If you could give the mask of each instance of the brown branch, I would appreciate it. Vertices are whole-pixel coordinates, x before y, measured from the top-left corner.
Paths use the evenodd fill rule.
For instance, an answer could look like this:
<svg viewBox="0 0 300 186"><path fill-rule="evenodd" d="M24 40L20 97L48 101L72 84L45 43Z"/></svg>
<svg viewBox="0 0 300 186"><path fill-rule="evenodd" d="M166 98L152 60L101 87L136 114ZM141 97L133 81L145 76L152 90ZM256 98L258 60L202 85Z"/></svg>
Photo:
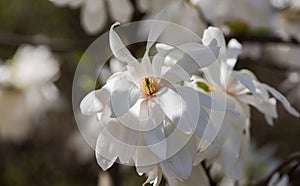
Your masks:
<svg viewBox="0 0 300 186"><path fill-rule="evenodd" d="M22 44L42 45L46 45L50 47L53 51L60 52L71 52L77 49L83 48L81 49L83 49L87 47L88 46L88 42L84 41L85 42L75 42L72 40L67 39L49 38L45 36L41 35L32 36L28 35L24 35L9 33L0 33L0 43L1 45L12 46L18 46Z"/></svg>
<svg viewBox="0 0 300 186"><path fill-rule="evenodd" d="M248 42L265 43L278 43L287 44L300 45L300 41L298 39L291 37L287 40L275 35L251 35L235 34L231 34L227 36L226 35L226 39L227 43L230 39L234 38L238 40L243 43L244 42Z"/></svg>
<svg viewBox="0 0 300 186"><path fill-rule="evenodd" d="M244 64L258 66L262 68L266 68L271 70L285 73L286 72L296 71L300 71L300 68L295 66L292 67L287 65L284 65L284 63L280 64L277 64L273 62L269 59L264 58L260 58L255 60L248 57L243 57L239 58L237 65L242 65L240 64L246 65Z"/></svg>

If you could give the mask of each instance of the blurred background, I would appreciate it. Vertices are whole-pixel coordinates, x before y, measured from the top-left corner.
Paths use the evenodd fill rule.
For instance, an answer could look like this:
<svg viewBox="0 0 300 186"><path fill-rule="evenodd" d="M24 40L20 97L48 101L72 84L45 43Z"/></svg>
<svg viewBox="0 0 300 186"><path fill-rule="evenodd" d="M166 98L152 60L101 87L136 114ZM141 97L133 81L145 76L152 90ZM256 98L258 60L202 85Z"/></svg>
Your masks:
<svg viewBox="0 0 300 186"><path fill-rule="evenodd" d="M232 1L211 5L204 0L199 6L198 1L191 1L153 0L153 2L128 0L126 5L110 0L102 0L105 5L101 9L99 4L91 5L85 2L89 0L56 0L52 2L47 0L0 0L0 57L1 61L0 82L0 186L90 186L94 185L107 186L111 185L134 186L142 185L146 178L138 175L133 168L115 165L104 174L97 164L93 153L87 144L80 139L72 108L72 82L76 67L84 51L95 39L108 30L111 24L117 20L124 22L147 19L163 8L167 9L173 22L186 26L201 36L204 28L208 25L213 25L221 27L227 35L227 39L235 37L243 44L244 50L236 69L246 68L254 71L259 80L271 85L287 96L293 106L300 110L300 60L299 39L300 11L299 6L292 7L266 1L270 7L259 6L253 9L252 13L259 17L252 17L251 12L241 10L232 15L232 10L239 10L238 6L247 6L247 4L236 4ZM300 120L289 115L279 103L278 108L280 118L274 121L274 126L269 126L258 111L252 109L252 117L251 140L255 145L256 152L262 149L261 156L270 157L266 162L273 160L276 164L286 159L292 154L300 151ZM299 171L292 174L290 178L293 185L300 185L300 176ZM209 9L215 10L216 15L210 15ZM284 26L288 21L292 21L291 25ZM240 12L244 13L249 15L241 16ZM263 12L269 15L259 15ZM44 61L39 63L29 61ZM291 26L290 30L283 30ZM183 11L178 11L179 6Z"/></svg>

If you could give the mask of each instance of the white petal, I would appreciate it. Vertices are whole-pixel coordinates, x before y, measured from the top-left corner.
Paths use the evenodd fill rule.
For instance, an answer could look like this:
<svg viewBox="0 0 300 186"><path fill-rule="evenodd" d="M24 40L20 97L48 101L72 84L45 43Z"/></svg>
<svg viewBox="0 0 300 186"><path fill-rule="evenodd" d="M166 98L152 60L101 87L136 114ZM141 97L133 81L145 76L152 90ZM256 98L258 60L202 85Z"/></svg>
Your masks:
<svg viewBox="0 0 300 186"><path fill-rule="evenodd" d="M201 140L205 140L205 142L210 144L214 139L215 135L216 137L216 132L217 132L212 121L206 111L201 107L200 106L199 119L196 127L196 131L199 136L203 139ZM202 146L202 148L204 148L203 144L198 146Z"/></svg>
<svg viewBox="0 0 300 186"><path fill-rule="evenodd" d="M300 116L299 112L294 109L290 104L286 98L279 92L273 88L266 84L260 84L264 87L277 99L281 102L287 111L291 114L296 117L299 117Z"/></svg>
<svg viewBox="0 0 300 186"><path fill-rule="evenodd" d="M167 22L162 20L166 17L166 16L164 11L162 11L154 18L156 19L152 21L151 26L147 40L147 42L146 51L150 51L149 50L156 41L161 34L165 28L167 24Z"/></svg>
<svg viewBox="0 0 300 186"><path fill-rule="evenodd" d="M240 71L234 71L233 74L242 84L250 90L253 95L257 94L256 93L256 88L253 82L253 81L252 77L247 74L239 72Z"/></svg>
<svg viewBox="0 0 300 186"><path fill-rule="evenodd" d="M217 60L218 50L216 55L209 47L201 45L202 44L186 44L178 47L184 54L183 57L176 63L180 66L187 72L191 74L198 70L198 69L203 68L211 64ZM192 49L190 48L193 47Z"/></svg>
<svg viewBox="0 0 300 186"><path fill-rule="evenodd" d="M167 22L160 20L163 18L164 14L164 12L160 12L155 18L159 20L153 20L151 24L150 30L148 35L146 49L143 57L141 63L145 66L144 70L148 73L146 74L153 74L152 67L151 69L151 64L149 56L149 51L152 46L156 41L160 35L163 31L167 23Z"/></svg>
<svg viewBox="0 0 300 186"><path fill-rule="evenodd" d="M158 104L152 100L145 100L141 102L139 116L140 122L139 124L141 128L140 129L144 131L147 131L155 128L160 125L161 125L161 122L165 119L165 115L164 113Z"/></svg>
<svg viewBox="0 0 300 186"><path fill-rule="evenodd" d="M142 100L138 100L130 109L130 110L120 117L117 118L121 121L119 122L123 123L126 126L133 129L138 129L136 130L142 131L142 130L144 126L141 126L140 123L139 113L141 109L140 105Z"/></svg>
<svg viewBox="0 0 300 186"><path fill-rule="evenodd" d="M187 179L190 175L193 167L192 162L193 161L191 156L185 146L184 148L182 149L169 159L161 163L162 170L166 175L168 177L172 179L176 178L183 179Z"/></svg>
<svg viewBox="0 0 300 186"><path fill-rule="evenodd" d="M128 70L128 71L132 77L133 81L136 82L137 82L143 79L148 75L144 69L141 63L137 63L133 62L135 63L131 63L126 66Z"/></svg>
<svg viewBox="0 0 300 186"><path fill-rule="evenodd" d="M81 10L81 22L83 27L87 33L91 34L95 34L97 33L105 26L106 20L107 15L106 14L104 2L103 0L88 0L90 1L86 1Z"/></svg>
<svg viewBox="0 0 300 186"><path fill-rule="evenodd" d="M129 163L135 151L138 140L139 132L130 129L125 126L119 121L116 119L110 119L103 129L100 133L97 141L96 152L98 164L105 170L106 166L111 165L115 161L117 157L119 158L121 163Z"/></svg>
<svg viewBox="0 0 300 186"><path fill-rule="evenodd" d="M103 110L108 102L110 98L110 93L104 88L102 88L98 90L94 90L84 97L80 104L80 108L82 113L85 115L91 115L95 113L103 111Z"/></svg>
<svg viewBox="0 0 300 186"><path fill-rule="evenodd" d="M121 128L121 136L120 140L118 144L118 156L120 160L121 163L129 163L129 161L132 157L135 152L136 148L138 142L139 132L126 127L120 122L119 124ZM111 132L113 132L112 130Z"/></svg>
<svg viewBox="0 0 300 186"><path fill-rule="evenodd" d="M222 148L222 157L221 155L222 160L222 164L224 167L225 174L230 178L234 179L238 179L237 180L241 178L242 167L241 162L239 158L239 155L241 143L241 135L232 133L231 134L230 138L232 139L226 141ZM242 131L239 132L242 133Z"/></svg>
<svg viewBox="0 0 300 186"><path fill-rule="evenodd" d="M169 83L174 84L181 81L188 81L190 79L190 75L179 65L178 64L174 64L162 77L162 79L168 82Z"/></svg>
<svg viewBox="0 0 300 186"><path fill-rule="evenodd" d="M110 29L109 36L110 47L115 57L122 62L129 64L129 63L134 62L138 62L132 55L128 49L127 49L123 43L120 38L114 30L113 28L118 25L120 24L118 23L116 23L112 25Z"/></svg>
<svg viewBox="0 0 300 186"><path fill-rule="evenodd" d="M226 54L227 59L226 57L227 66L232 69L233 69L237 61L238 56L241 52L242 48L242 45L235 39L231 39L228 44L227 55Z"/></svg>
<svg viewBox="0 0 300 186"><path fill-rule="evenodd" d="M242 95L237 97L237 99L245 103L249 104L253 106L261 112L267 115L272 117L273 118L277 118L278 116L277 110L276 107L276 101L274 98L266 99L262 98L261 95L257 94L256 96L246 95Z"/></svg>
<svg viewBox="0 0 300 186"><path fill-rule="evenodd" d="M199 91L197 91L198 95L198 100L199 100L201 105L207 108L220 111L224 111L226 110L232 112L234 114L239 115L239 112L238 112L230 107L225 105L225 104L214 99L210 96Z"/></svg>
<svg viewBox="0 0 300 186"><path fill-rule="evenodd" d="M159 158L149 149L144 140L144 138L141 134L141 136L139 139L138 147L136 150L136 152L133 158L135 163L135 166L140 168L137 169L140 173L144 173L152 167L157 163L161 162L161 159Z"/></svg>
<svg viewBox="0 0 300 186"><path fill-rule="evenodd" d="M116 122L112 120L106 125L107 126L103 128L98 137L95 151L96 155L97 162L103 170L106 170L111 167L117 158L117 153L116 151L117 147L115 143L115 139L110 132L110 131L114 131L116 133L120 134L121 132L118 125L119 123Z"/></svg>
<svg viewBox="0 0 300 186"><path fill-rule="evenodd" d="M165 160L166 158L167 145L166 143L165 134L164 136L162 125L159 125L159 126L152 130L143 132L144 138L147 145L150 150L162 160Z"/></svg>
<svg viewBox="0 0 300 186"><path fill-rule="evenodd" d="M116 81L114 85L114 90L111 95L111 101L110 99L111 109L112 111L114 116L118 117L122 116L125 113L135 104L139 97L141 93L141 90L132 82L126 79L121 79L117 81Z"/></svg>
<svg viewBox="0 0 300 186"><path fill-rule="evenodd" d="M221 87L222 85L220 80L224 77L221 78L221 74L222 75L220 71L221 71L220 66L220 64L218 60L217 62L213 63L210 65L202 69L201 69L204 73L205 77L208 81L209 82L210 82L212 86L219 86Z"/></svg>
<svg viewBox="0 0 300 186"><path fill-rule="evenodd" d="M178 128L180 130L186 133L190 133L194 130L193 129L190 125L194 125L194 129L195 127L197 123L197 114L193 113L198 111L196 110L198 109L190 109L184 99L182 99L181 95L172 90L168 88L165 88L156 94L156 98L161 107L164 112ZM195 107L200 107L196 104L194 104Z"/></svg>
<svg viewBox="0 0 300 186"><path fill-rule="evenodd" d="M125 67L124 63L120 62L120 61L113 57L110 61L109 66L110 69L112 74L116 73L117 72L121 72L124 68Z"/></svg>
<svg viewBox="0 0 300 186"><path fill-rule="evenodd" d="M163 43L157 43L155 46L156 50L159 52L163 52L167 50L169 50L175 48L167 44Z"/></svg>
<svg viewBox="0 0 300 186"><path fill-rule="evenodd" d="M212 45L212 43L214 39L216 40L219 47L220 47L220 51L221 55L224 55L226 50L225 38L224 37L222 32L219 28L215 27L208 27L203 33L202 41L206 46Z"/></svg>
<svg viewBox="0 0 300 186"><path fill-rule="evenodd" d="M157 52L159 53L155 54L152 60L152 67L154 76L158 76L158 78L161 74L162 69L164 61L169 52L170 51L164 51L160 52Z"/></svg>
<svg viewBox="0 0 300 186"><path fill-rule="evenodd" d="M156 166L156 168L147 173L148 178L147 179L143 184L143 186L144 186L148 183L153 184L153 186L159 186L162 178L162 172L160 168L161 167Z"/></svg>
<svg viewBox="0 0 300 186"><path fill-rule="evenodd" d="M130 21L131 15L132 17L133 9L133 8L129 0L108 0L109 5L110 13L113 19L113 20L122 22L122 23Z"/></svg>

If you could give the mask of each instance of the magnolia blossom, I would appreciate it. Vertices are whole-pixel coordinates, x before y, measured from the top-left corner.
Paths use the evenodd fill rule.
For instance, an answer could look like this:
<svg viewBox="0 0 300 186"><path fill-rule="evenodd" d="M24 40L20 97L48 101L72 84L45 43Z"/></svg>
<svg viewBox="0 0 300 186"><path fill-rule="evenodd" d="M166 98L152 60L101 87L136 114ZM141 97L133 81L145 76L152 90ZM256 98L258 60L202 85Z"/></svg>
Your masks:
<svg viewBox="0 0 300 186"><path fill-rule="evenodd" d="M205 29L205 25L201 19L199 15L198 9L193 2L182 0L150 0L152 1L146 0L138 0L137 2L139 7L141 11L146 13L145 19L150 19L162 10L166 11L169 17L169 21L176 24L188 29L198 35L201 35ZM173 29L171 34L164 34L160 37L165 40L169 40L173 42L179 42L177 43L187 42L190 36L186 34L182 36L181 30Z"/></svg>
<svg viewBox="0 0 300 186"><path fill-rule="evenodd" d="M228 107L215 101L209 96L189 87L180 85L180 82L190 80L190 74L201 67L205 67L215 61L218 54L218 48L214 39L208 46L197 43L188 43L178 46L178 50L172 49L157 53L150 59L149 50L163 31L166 23L162 21L152 21L145 53L140 62L134 57L124 45L114 29L118 22L111 27L109 35L110 46L115 58L125 64L123 71L113 74L101 89L92 91L82 100L80 107L83 114L88 115L98 115L99 123L103 127L98 137L96 148L97 161L103 170L108 169L118 158L121 163L129 164L134 163L139 174L148 173L148 182L158 185L163 173L171 179L187 179L192 171L194 159L200 142L207 139L215 133L214 127L205 109L213 109L223 111ZM172 65L165 65L165 57L172 52L179 56L179 61Z"/></svg>
<svg viewBox="0 0 300 186"><path fill-rule="evenodd" d="M49 0L58 6L69 6L72 8L76 8L81 7L81 23L85 31L89 34L95 34L100 32L102 28L104 28L107 21L107 12L106 3L108 4L109 14L112 19L116 21L124 22L128 22L131 18L132 12L133 12L133 8L129 0Z"/></svg>
<svg viewBox="0 0 300 186"><path fill-rule="evenodd" d="M11 139L16 141L20 141L26 137L31 127L31 120L35 118L44 111L51 106L53 106L53 103L58 97L59 92L53 82L58 78L59 69L59 65L57 61L53 56L48 48L44 46L35 47L28 45L24 45L19 48L12 59L5 64L0 66L1 77L0 80L0 137L4 139Z"/></svg>
<svg viewBox="0 0 300 186"><path fill-rule="evenodd" d="M287 39L289 39L291 35L292 36L296 37L299 41L300 40L300 36L299 32L300 28L300 22L299 18L300 16L299 12L300 8L300 1L298 0L269 0L272 4L277 10L277 11L275 15L276 21L276 26L277 30L276 31L282 36Z"/></svg>
<svg viewBox="0 0 300 186"><path fill-rule="evenodd" d="M299 113L290 105L286 98L273 88L263 83L259 82L253 73L247 70L234 71L233 68L234 67L241 49L241 45L234 39L229 42L227 48L225 45L225 40L220 30L219 29L210 27L205 32L203 38L203 43L206 44L210 43L213 39L217 40L220 47L221 47L219 56L217 62L203 69L206 73L205 79L195 76L193 78L193 82L187 83L200 91L206 91L212 93L212 95L219 95L226 94L227 103L233 108L239 112L240 112L240 116L235 116L228 112L225 117L220 131L216 139L206 152L199 154L199 161L205 159L209 162L216 163L220 165L226 177L235 180L240 179L242 175L243 163L247 157L247 152L249 144L250 110L251 105L263 113L268 123L273 124L272 119L278 117L276 106L276 99L280 101L287 110L288 112L297 117L299 117ZM271 93L274 97L270 97Z"/></svg>
<svg viewBox="0 0 300 186"><path fill-rule="evenodd" d="M215 25L219 26L223 26L226 22L234 22L243 24L251 27L260 28L267 28L272 29L274 25L274 12L270 3L268 0L192 0L196 3L201 7L205 17Z"/></svg>
<svg viewBox="0 0 300 186"><path fill-rule="evenodd" d="M243 175L243 165L247 157L249 143L250 111L250 106L254 107L264 114L266 119L269 124L274 124L272 119L278 117L276 106L276 99L283 103L284 107L294 116L299 117L299 114L280 93L271 87L263 83L259 82L253 73L247 70L243 70L237 71L233 70L238 56L241 52L241 44L233 38L228 44L226 48L224 36L218 28L209 27L204 33L202 41L204 45L208 45L215 39L220 47L220 52L216 63L214 63L200 70L204 72L205 78L194 75L192 78L193 82L187 81L184 84L204 93L209 93L216 99L225 101L231 107L240 113L238 117L229 112L227 112L221 122L214 122L221 124L216 140L209 146L207 150L199 152L194 164L199 164L203 159L213 165L217 164L226 176L221 183L226 185L230 182L234 182L241 179ZM168 55L173 61L173 63L177 63L174 56ZM212 121L216 121L217 117L211 117ZM160 49L164 48L161 44ZM165 50L169 47L165 46ZM274 96L270 98L270 94Z"/></svg>

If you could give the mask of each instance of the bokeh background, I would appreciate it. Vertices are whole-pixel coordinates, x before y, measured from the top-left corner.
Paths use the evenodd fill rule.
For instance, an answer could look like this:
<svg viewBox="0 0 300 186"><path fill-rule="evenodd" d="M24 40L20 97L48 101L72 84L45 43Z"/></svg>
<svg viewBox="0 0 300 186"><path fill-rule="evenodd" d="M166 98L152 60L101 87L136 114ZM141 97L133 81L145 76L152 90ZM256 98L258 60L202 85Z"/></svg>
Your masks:
<svg viewBox="0 0 300 186"><path fill-rule="evenodd" d="M113 21L108 19L105 27L98 33L94 35L87 34L82 27L80 21L80 9L73 9L66 7L57 7L47 0L0 0L0 58L4 64L7 59L12 59L19 45L26 44L37 45L42 44L48 46L60 63L60 77L55 83L60 93L58 104L45 112L31 120L32 126L25 138L17 141L0 138L0 186L92 186L97 185L98 181L104 186L107 179L111 181L112 185L133 186L141 185L145 181L145 177L137 175L133 168L120 166L115 164L107 173L103 173L97 164L94 156L83 160L70 144L70 140L78 130L72 108L72 83L75 70L81 56L90 43L107 30ZM255 73L260 81L265 82L278 89L287 96L299 86L299 82L286 82L293 72L300 73L300 54L289 60L294 63L289 63L273 56L271 52L263 47L279 45L299 47L297 42L284 41L275 43L268 40L268 35L261 35L261 32L252 34L244 32L244 28L239 25L236 31L230 34L237 36L241 43L248 46L248 52L255 53L255 57L245 54L238 62L237 69L245 68L250 69ZM271 150L272 157L280 162L286 159L292 154L300 151L300 120L291 116L279 105L279 119L275 120L274 126L267 125L262 115L252 108L252 118L251 139L258 149L268 146ZM300 111L300 95L296 93L289 98L295 107ZM300 172L295 172L291 177L292 185L300 185ZM131 20L141 19L141 12L135 12ZM288 89L283 83L291 83ZM2 104L3 109L8 106Z"/></svg>

